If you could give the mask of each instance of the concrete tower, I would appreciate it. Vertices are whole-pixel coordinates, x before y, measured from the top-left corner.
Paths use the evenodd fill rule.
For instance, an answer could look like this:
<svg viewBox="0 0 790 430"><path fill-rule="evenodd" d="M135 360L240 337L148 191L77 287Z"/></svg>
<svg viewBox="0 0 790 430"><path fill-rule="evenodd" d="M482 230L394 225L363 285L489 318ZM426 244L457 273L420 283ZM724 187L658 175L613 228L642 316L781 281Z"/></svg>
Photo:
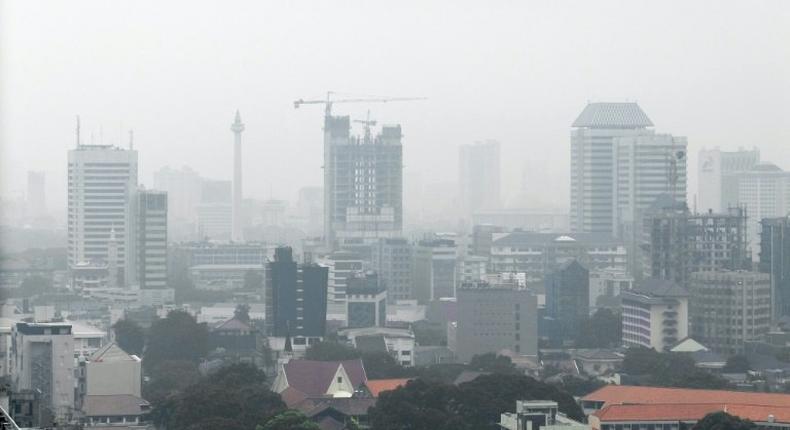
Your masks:
<svg viewBox="0 0 790 430"><path fill-rule="evenodd" d="M231 237L233 241L239 242L243 240L241 221L242 179L241 152L241 133L246 129L241 120L239 112L237 109L234 122L231 126L231 130L234 134L234 167L232 205L232 232Z"/></svg>

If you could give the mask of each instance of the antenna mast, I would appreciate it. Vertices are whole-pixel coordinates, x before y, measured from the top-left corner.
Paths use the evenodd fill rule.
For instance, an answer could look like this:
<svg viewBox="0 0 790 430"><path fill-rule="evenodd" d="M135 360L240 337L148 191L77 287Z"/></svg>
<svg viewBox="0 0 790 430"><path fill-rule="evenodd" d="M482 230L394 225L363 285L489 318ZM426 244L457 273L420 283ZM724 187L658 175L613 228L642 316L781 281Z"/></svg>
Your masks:
<svg viewBox="0 0 790 430"><path fill-rule="evenodd" d="M76 117L76 146L79 147L80 145L80 117L78 114Z"/></svg>

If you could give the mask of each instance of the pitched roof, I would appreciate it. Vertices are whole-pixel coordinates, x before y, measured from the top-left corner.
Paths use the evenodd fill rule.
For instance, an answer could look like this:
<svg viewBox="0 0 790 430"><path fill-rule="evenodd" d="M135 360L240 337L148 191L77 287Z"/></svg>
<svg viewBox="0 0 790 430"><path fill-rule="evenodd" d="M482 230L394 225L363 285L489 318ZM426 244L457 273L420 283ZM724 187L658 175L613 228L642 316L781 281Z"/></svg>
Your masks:
<svg viewBox="0 0 790 430"><path fill-rule="evenodd" d="M366 335L364 336L357 336L355 339L356 348L363 352L388 352L385 340L383 335Z"/></svg>
<svg viewBox="0 0 790 430"><path fill-rule="evenodd" d="M241 320L236 317L234 317L227 320L217 323L213 328L213 330L234 331L247 331L251 330L250 325Z"/></svg>
<svg viewBox="0 0 790 430"><path fill-rule="evenodd" d="M790 394L784 394L712 390L639 386L607 385L581 398L585 401L604 402L604 406L620 404L743 404L790 407Z"/></svg>
<svg viewBox="0 0 790 430"><path fill-rule="evenodd" d="M394 390L405 385L411 379L407 378L396 378L394 379L386 379L368 380L365 384L368 388L374 398L377 398L381 392Z"/></svg>
<svg viewBox="0 0 790 430"><path fill-rule="evenodd" d="M150 405L145 399L131 395L89 395L85 397L83 409L84 413L88 416L105 416L138 415L148 412Z"/></svg>
<svg viewBox="0 0 790 430"><path fill-rule="evenodd" d="M349 377L352 385L356 388L363 384L367 379L361 359L357 359L341 361L317 361L296 359L290 361L283 366L287 379L289 387L294 389L308 396L321 396L326 393L340 365L342 365Z"/></svg>
<svg viewBox="0 0 790 430"><path fill-rule="evenodd" d="M672 352L689 352L710 351L707 347L690 337L686 337L675 344L670 350Z"/></svg>
<svg viewBox="0 0 790 430"><path fill-rule="evenodd" d="M130 355L121 348L114 342L105 345L93 353L88 361L95 362L108 362L131 361L141 361L138 357Z"/></svg>
<svg viewBox="0 0 790 430"><path fill-rule="evenodd" d="M777 423L790 423L790 406L774 406L720 403L704 403L674 404L633 404L611 405L594 413L602 422L641 421L696 421L704 418L707 414L725 410L729 414L756 422L767 422L771 414Z"/></svg>
<svg viewBox="0 0 790 430"><path fill-rule="evenodd" d="M623 103L589 103L573 123L571 127L604 128L622 128L626 129L652 127L653 123L636 103L628 102Z"/></svg>

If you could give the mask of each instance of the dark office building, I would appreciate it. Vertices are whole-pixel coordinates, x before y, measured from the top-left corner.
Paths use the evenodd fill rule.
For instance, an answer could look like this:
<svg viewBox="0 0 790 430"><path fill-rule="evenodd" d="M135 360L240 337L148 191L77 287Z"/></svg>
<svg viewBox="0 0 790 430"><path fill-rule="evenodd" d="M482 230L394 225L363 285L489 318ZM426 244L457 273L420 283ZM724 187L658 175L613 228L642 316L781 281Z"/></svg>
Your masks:
<svg viewBox="0 0 790 430"><path fill-rule="evenodd" d="M772 292L774 303L774 317L779 318L790 315L790 216L781 218L766 218L761 220L761 231L759 257L759 271L771 275Z"/></svg>
<svg viewBox="0 0 790 430"><path fill-rule="evenodd" d="M589 271L575 259L565 263L556 270L546 275L544 281L546 292L546 316L557 321L563 337L567 337L576 331L580 322L589 315Z"/></svg>
<svg viewBox="0 0 790 430"><path fill-rule="evenodd" d="M347 301L348 327L354 328L375 327L373 326L384 327L386 324L386 303L388 291L380 280L377 274L369 272L363 275L359 275L349 278L347 282Z"/></svg>
<svg viewBox="0 0 790 430"><path fill-rule="evenodd" d="M324 336L326 327L328 269L314 264L299 265L294 261L291 247L281 247L276 249L274 261L268 264L266 291L266 329L270 336L281 337L288 335L294 338L294 343L298 344L305 338L318 338Z"/></svg>

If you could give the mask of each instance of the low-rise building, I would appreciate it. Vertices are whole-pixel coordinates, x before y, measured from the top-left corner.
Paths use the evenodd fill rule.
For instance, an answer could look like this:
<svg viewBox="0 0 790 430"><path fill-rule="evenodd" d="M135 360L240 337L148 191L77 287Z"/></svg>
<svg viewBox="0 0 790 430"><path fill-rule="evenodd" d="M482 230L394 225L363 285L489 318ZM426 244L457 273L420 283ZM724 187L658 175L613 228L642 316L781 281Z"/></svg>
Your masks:
<svg viewBox="0 0 790 430"><path fill-rule="evenodd" d="M612 269L602 269L590 271L589 289L590 295L589 299L590 309L590 315L594 314L597 310L605 308L619 311L620 307L620 292L633 289L634 283L634 277L630 275L625 271Z"/></svg>
<svg viewBox="0 0 790 430"><path fill-rule="evenodd" d="M414 356L414 352L416 343L414 333L409 329L381 327L368 327L366 328L349 328L338 331L338 336L342 339L347 340L350 344L356 348L361 348L362 339L381 338L382 342L386 349L396 360L400 364L407 367L415 365Z"/></svg>
<svg viewBox="0 0 790 430"><path fill-rule="evenodd" d="M590 426L574 420L559 412L557 401L541 400L518 400L516 403L516 413L507 412L502 413L499 424L502 429L509 430L523 430L527 429L536 430L589 430Z"/></svg>
<svg viewBox="0 0 790 430"><path fill-rule="evenodd" d="M688 336L689 319L688 302L688 292L672 281L660 279L649 278L641 282L634 289L621 293L622 305L622 340L624 345L651 348L661 351L668 350L680 340Z"/></svg>
<svg viewBox="0 0 790 430"><path fill-rule="evenodd" d="M368 380L361 359L338 361L319 361L292 359L286 363L280 364L271 389L280 395L287 406L291 408L308 399L315 398L350 398Z"/></svg>

